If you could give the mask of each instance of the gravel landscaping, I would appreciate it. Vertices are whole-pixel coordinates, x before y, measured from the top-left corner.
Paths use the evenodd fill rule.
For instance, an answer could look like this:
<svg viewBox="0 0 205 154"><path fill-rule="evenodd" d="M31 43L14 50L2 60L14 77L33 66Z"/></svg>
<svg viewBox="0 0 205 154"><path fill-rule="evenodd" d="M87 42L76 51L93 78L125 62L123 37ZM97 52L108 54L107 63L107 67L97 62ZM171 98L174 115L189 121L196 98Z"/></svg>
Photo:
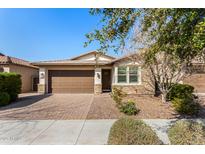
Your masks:
<svg viewBox="0 0 205 154"><path fill-rule="evenodd" d="M136 105L140 110L140 111L137 115L133 116L130 116L139 119L170 119L175 118L178 116L170 106L169 104L163 104L159 98L148 95L131 95L126 98L127 99L131 99L135 101ZM87 119L117 119L123 116L125 116L124 114L119 112L119 108L118 110L115 103L110 97L109 94L103 94L101 95L95 96L94 100L91 106L90 110L88 114Z"/></svg>

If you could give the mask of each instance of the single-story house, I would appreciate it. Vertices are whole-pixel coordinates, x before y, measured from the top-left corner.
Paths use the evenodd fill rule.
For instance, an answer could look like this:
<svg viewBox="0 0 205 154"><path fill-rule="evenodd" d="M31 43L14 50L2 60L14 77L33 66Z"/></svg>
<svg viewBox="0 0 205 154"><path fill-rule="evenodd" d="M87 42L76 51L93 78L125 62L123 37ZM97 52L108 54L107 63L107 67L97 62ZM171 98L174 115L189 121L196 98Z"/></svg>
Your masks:
<svg viewBox="0 0 205 154"><path fill-rule="evenodd" d="M153 92L155 91L153 90L146 91L145 87L146 81L145 72L138 63L134 63L128 58L117 58L103 54L99 54L97 51L93 51L78 56L70 59L49 61L36 62L32 64L39 67L39 77L38 92L47 93L93 93L98 94L104 92L110 91L114 87L122 87L122 89L128 93L132 93L143 94ZM196 75L189 79L188 83L196 87L197 92L205 93L205 72L197 72Z"/></svg>
<svg viewBox="0 0 205 154"><path fill-rule="evenodd" d="M24 92L37 91L38 78L38 74L39 70L37 66L32 65L30 62L20 59L4 55L5 54L0 53L0 72L13 72L21 75L22 84L22 88L21 91Z"/></svg>

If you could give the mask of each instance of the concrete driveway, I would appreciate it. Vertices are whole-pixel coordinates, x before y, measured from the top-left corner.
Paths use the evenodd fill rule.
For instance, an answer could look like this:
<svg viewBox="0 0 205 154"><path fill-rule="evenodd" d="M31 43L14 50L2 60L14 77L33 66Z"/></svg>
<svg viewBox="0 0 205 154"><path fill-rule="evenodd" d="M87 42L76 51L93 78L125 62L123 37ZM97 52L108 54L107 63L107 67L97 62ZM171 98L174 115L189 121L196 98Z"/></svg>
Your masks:
<svg viewBox="0 0 205 154"><path fill-rule="evenodd" d="M56 120L18 120L20 121L10 120L6 121L4 120L0 120L0 144L9 145L25 144L27 145L34 144L38 144L42 145L47 144L68 144L72 145L79 144L95 144L100 145L107 144L108 137L110 128L115 120Z"/></svg>
<svg viewBox="0 0 205 154"><path fill-rule="evenodd" d="M34 94L24 94L20 95L20 99L18 101L11 104L5 107L1 107L0 110L0 119L3 120L63 120L82 119L86 119L88 113L91 105L93 101L94 95L92 94L61 94L47 95L43 95L32 93Z"/></svg>

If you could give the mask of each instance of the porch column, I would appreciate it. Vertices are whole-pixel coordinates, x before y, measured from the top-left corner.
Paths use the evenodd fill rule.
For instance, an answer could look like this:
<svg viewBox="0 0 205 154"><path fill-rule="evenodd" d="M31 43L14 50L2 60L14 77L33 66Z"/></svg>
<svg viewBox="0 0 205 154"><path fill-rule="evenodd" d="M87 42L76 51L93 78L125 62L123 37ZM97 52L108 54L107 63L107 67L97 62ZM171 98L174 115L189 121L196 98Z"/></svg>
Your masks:
<svg viewBox="0 0 205 154"><path fill-rule="evenodd" d="M95 68L95 72L94 83L94 93L96 94L98 94L102 93L102 69L100 68Z"/></svg>
<svg viewBox="0 0 205 154"><path fill-rule="evenodd" d="M38 92L41 93L45 93L46 91L46 69L44 68L40 68L39 71L39 77Z"/></svg>

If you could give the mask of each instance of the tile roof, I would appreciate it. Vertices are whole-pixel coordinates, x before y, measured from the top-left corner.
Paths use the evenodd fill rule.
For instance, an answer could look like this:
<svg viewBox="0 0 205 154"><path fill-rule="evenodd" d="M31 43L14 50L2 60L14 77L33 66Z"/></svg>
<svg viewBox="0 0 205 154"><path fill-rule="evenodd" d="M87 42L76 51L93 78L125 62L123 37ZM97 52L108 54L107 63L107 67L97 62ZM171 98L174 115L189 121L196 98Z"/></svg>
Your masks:
<svg viewBox="0 0 205 154"><path fill-rule="evenodd" d="M24 66L35 68L39 68L35 66L34 66L29 62L21 59L8 56L4 55L0 53L0 64L14 64Z"/></svg>

